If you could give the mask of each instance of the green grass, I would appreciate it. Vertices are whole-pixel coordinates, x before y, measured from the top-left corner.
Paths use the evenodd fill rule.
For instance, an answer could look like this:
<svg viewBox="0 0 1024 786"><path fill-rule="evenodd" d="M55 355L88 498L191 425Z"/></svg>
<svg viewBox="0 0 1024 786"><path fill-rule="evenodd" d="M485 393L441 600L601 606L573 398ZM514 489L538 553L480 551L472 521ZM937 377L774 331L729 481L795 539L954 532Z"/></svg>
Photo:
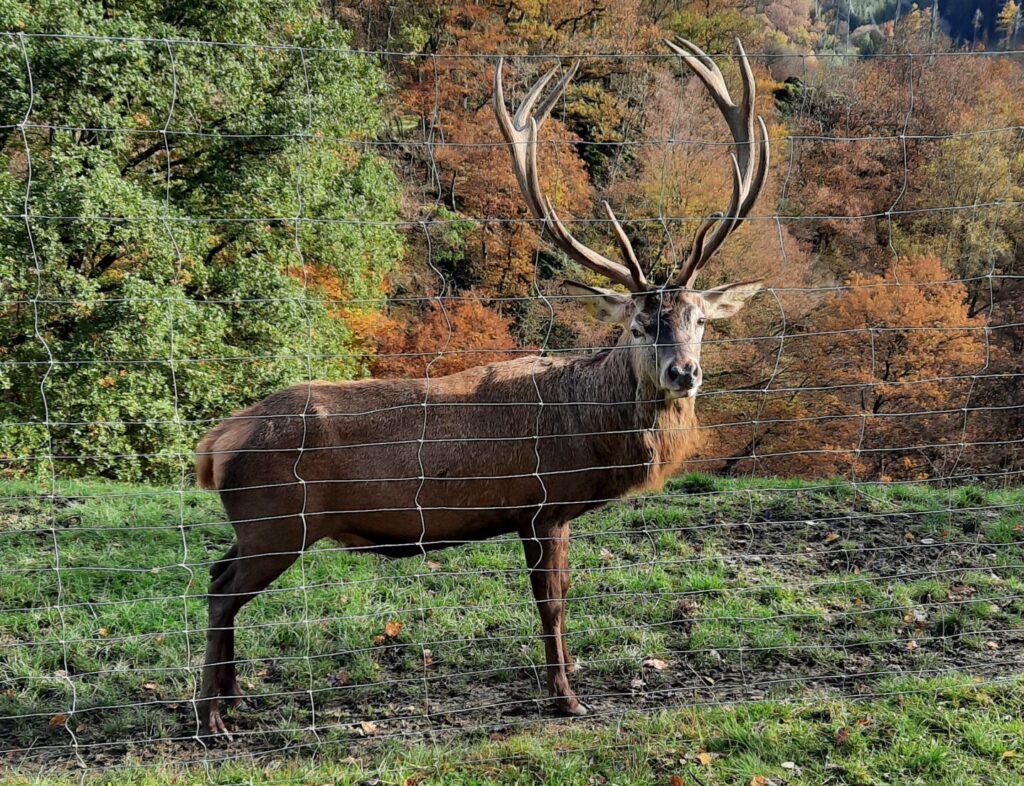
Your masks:
<svg viewBox="0 0 1024 786"><path fill-rule="evenodd" d="M628 500L576 521L571 556L575 578L569 601L570 647L584 666L573 682L595 715L580 722L553 721L543 703L543 653L519 544L507 538L393 562L321 545L239 615L240 682L253 703L235 714L239 737L206 751L194 741L193 697L204 647L206 571L233 540L215 495L108 483L63 483L53 492L19 481L0 485L0 773L7 766L19 783L79 779L78 758L103 783L103 767L118 766L114 783L207 782L201 760L224 757L248 761L215 765L217 781L361 782L489 783L666 783L676 773L687 783L747 783L758 774L778 784L1020 783L1015 740L1020 738L1024 633L1024 496L1022 490L719 479L691 474L676 480L658 497ZM643 665L651 656L669 664L664 670ZM714 755L707 766L693 759L700 751ZM385 636L387 623L401 623L396 636ZM324 755L309 764L312 741Z"/></svg>

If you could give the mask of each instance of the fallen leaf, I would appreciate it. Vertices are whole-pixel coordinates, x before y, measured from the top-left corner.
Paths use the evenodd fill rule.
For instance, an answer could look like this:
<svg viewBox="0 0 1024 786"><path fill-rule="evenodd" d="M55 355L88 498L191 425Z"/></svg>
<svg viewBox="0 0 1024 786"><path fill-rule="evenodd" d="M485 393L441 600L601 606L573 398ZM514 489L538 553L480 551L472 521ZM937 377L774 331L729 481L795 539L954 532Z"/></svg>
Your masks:
<svg viewBox="0 0 1024 786"><path fill-rule="evenodd" d="M100 628L98 631L98 635L99 637L104 638L108 637L109 633L108 629L106 628Z"/></svg>
<svg viewBox="0 0 1024 786"><path fill-rule="evenodd" d="M49 720L49 725L52 727L61 727L65 725L67 721L67 715L62 713L52 716Z"/></svg>
<svg viewBox="0 0 1024 786"><path fill-rule="evenodd" d="M669 780L670 786L685 786L683 779L678 775L672 775Z"/></svg>
<svg viewBox="0 0 1024 786"><path fill-rule="evenodd" d="M762 775L757 775L752 778L750 782L750 786L769 786L769 780Z"/></svg>
<svg viewBox="0 0 1024 786"><path fill-rule="evenodd" d="M700 764L704 766L708 766L712 763L713 759L712 754L702 751L696 755L696 759Z"/></svg>
<svg viewBox="0 0 1024 786"><path fill-rule="evenodd" d="M423 660L425 668L431 668L434 664L432 653L431 649L423 649L422 652Z"/></svg>
<svg viewBox="0 0 1024 786"><path fill-rule="evenodd" d="M1012 750L1008 750L1001 753L1001 758L1006 759L1011 758L1015 758L1018 754Z"/></svg>
<svg viewBox="0 0 1024 786"><path fill-rule="evenodd" d="M844 726L836 730L834 737L834 744L836 748L840 747L846 743L850 737L851 731L848 727Z"/></svg>
<svg viewBox="0 0 1024 786"><path fill-rule="evenodd" d="M404 623L396 621L391 621L386 624L385 629L385 636L389 638L396 638L404 627Z"/></svg>
<svg viewBox="0 0 1024 786"><path fill-rule="evenodd" d="M796 769L796 764L792 761L786 761L782 762L780 766L784 769L791 770Z"/></svg>
<svg viewBox="0 0 1024 786"><path fill-rule="evenodd" d="M367 735L379 733L379 726L375 723L371 721L363 721L359 724L362 732Z"/></svg>
<svg viewBox="0 0 1024 786"><path fill-rule="evenodd" d="M909 640L906 644L906 649L910 651L914 651L914 650L918 649L918 643L914 640Z"/></svg>
<svg viewBox="0 0 1024 786"><path fill-rule="evenodd" d="M610 550L606 548L602 548L600 552L600 557L602 561L609 562L614 560L614 554Z"/></svg>
<svg viewBox="0 0 1024 786"><path fill-rule="evenodd" d="M425 563L430 570L435 571L441 569L442 567L441 563L429 560Z"/></svg>
<svg viewBox="0 0 1024 786"><path fill-rule="evenodd" d="M144 689L148 691L156 691L158 686L155 682L149 681L151 682L146 682L143 686Z"/></svg>
<svg viewBox="0 0 1024 786"><path fill-rule="evenodd" d="M988 648L991 650L997 650L1001 647L998 642L994 640L990 640L986 642L987 649Z"/></svg>
<svg viewBox="0 0 1024 786"><path fill-rule="evenodd" d="M824 539L824 544L829 544L839 540L841 536L836 532L829 532Z"/></svg>
<svg viewBox="0 0 1024 786"><path fill-rule="evenodd" d="M669 664L665 661L657 658L650 657L645 659L642 663L643 666L657 670L665 670L669 668Z"/></svg>
<svg viewBox="0 0 1024 786"><path fill-rule="evenodd" d="M385 635L376 635L373 640L375 645L379 646L385 643Z"/></svg>

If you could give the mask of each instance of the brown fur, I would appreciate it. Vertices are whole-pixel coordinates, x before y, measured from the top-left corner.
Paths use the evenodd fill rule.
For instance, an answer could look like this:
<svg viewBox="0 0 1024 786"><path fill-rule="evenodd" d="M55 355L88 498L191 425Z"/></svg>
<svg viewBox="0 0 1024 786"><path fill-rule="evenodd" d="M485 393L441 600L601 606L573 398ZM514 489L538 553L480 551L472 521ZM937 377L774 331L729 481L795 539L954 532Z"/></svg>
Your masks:
<svg viewBox="0 0 1024 786"><path fill-rule="evenodd" d="M635 489L659 487L697 448L697 427L692 398L666 398L650 369L674 355L693 357L693 337L657 347L633 345L626 333L618 346L586 358L529 357L480 367L438 379L317 382L293 386L239 412L210 431L198 445L197 474L202 487L218 489L238 539L231 552L211 568L209 635L200 706L205 730L226 731L218 700L236 696L233 631L236 612L292 564L303 549L327 537L347 547L400 557L516 531L523 540L544 631L549 689L563 712L584 712L565 676L574 666L565 643L564 597L568 587L568 522ZM691 295L677 298L680 312L698 302Z"/></svg>

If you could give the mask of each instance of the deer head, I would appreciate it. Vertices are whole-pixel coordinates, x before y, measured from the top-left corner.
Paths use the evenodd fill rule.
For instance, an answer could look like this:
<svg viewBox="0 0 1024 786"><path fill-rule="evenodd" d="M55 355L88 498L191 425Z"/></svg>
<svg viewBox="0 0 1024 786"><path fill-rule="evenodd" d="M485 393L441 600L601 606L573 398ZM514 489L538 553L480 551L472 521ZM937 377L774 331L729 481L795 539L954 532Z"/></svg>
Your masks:
<svg viewBox="0 0 1024 786"><path fill-rule="evenodd" d="M763 118L754 116L755 86L750 64L738 40L743 91L739 105L732 99L719 68L710 57L690 41L665 42L702 81L728 124L733 138L732 196L725 213L713 213L697 228L688 258L675 274L660 286L650 284L627 236L608 203L603 203L624 259L619 263L585 246L573 237L541 190L537 162L538 131L578 69L578 62L573 65L538 106L539 97L558 71L557 66L538 79L512 117L505 107L501 60L495 73L494 112L511 154L514 172L530 212L543 223L554 244L573 260L626 289L628 293L568 281L564 284L569 293L581 297L596 318L623 326L619 344L635 348L636 370L668 398L695 396L702 381L700 350L706 320L733 316L762 285L761 281L735 283L700 292L691 288L699 272L748 215L765 182L769 153L769 139Z"/></svg>

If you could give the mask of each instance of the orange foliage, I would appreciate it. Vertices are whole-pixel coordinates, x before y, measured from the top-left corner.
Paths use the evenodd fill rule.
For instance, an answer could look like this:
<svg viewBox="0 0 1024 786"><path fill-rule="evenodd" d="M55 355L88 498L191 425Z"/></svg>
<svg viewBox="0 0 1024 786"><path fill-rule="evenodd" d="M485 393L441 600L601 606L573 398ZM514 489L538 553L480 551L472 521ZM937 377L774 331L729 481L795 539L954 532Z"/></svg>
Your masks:
<svg viewBox="0 0 1024 786"><path fill-rule="evenodd" d="M923 478L941 476L956 458L963 435L963 408L971 388L971 375L982 371L986 361L983 321L968 316L963 283L950 280L936 257L927 255L905 260L882 277L852 273L845 288L826 299L805 333L787 337L778 373L772 380L765 395L748 401L746 415L761 422L723 430L718 447L741 457L756 451L759 470L788 475L824 476L847 470L862 478ZM749 458L733 462L749 469ZM740 448L743 438L751 442Z"/></svg>
<svg viewBox="0 0 1024 786"><path fill-rule="evenodd" d="M434 302L426 306L421 315L403 324L392 318L376 338L377 354L370 364L374 377L413 378L444 376L472 367L515 357L517 345L511 334L512 321L489 309L475 296L442 300L443 307Z"/></svg>

